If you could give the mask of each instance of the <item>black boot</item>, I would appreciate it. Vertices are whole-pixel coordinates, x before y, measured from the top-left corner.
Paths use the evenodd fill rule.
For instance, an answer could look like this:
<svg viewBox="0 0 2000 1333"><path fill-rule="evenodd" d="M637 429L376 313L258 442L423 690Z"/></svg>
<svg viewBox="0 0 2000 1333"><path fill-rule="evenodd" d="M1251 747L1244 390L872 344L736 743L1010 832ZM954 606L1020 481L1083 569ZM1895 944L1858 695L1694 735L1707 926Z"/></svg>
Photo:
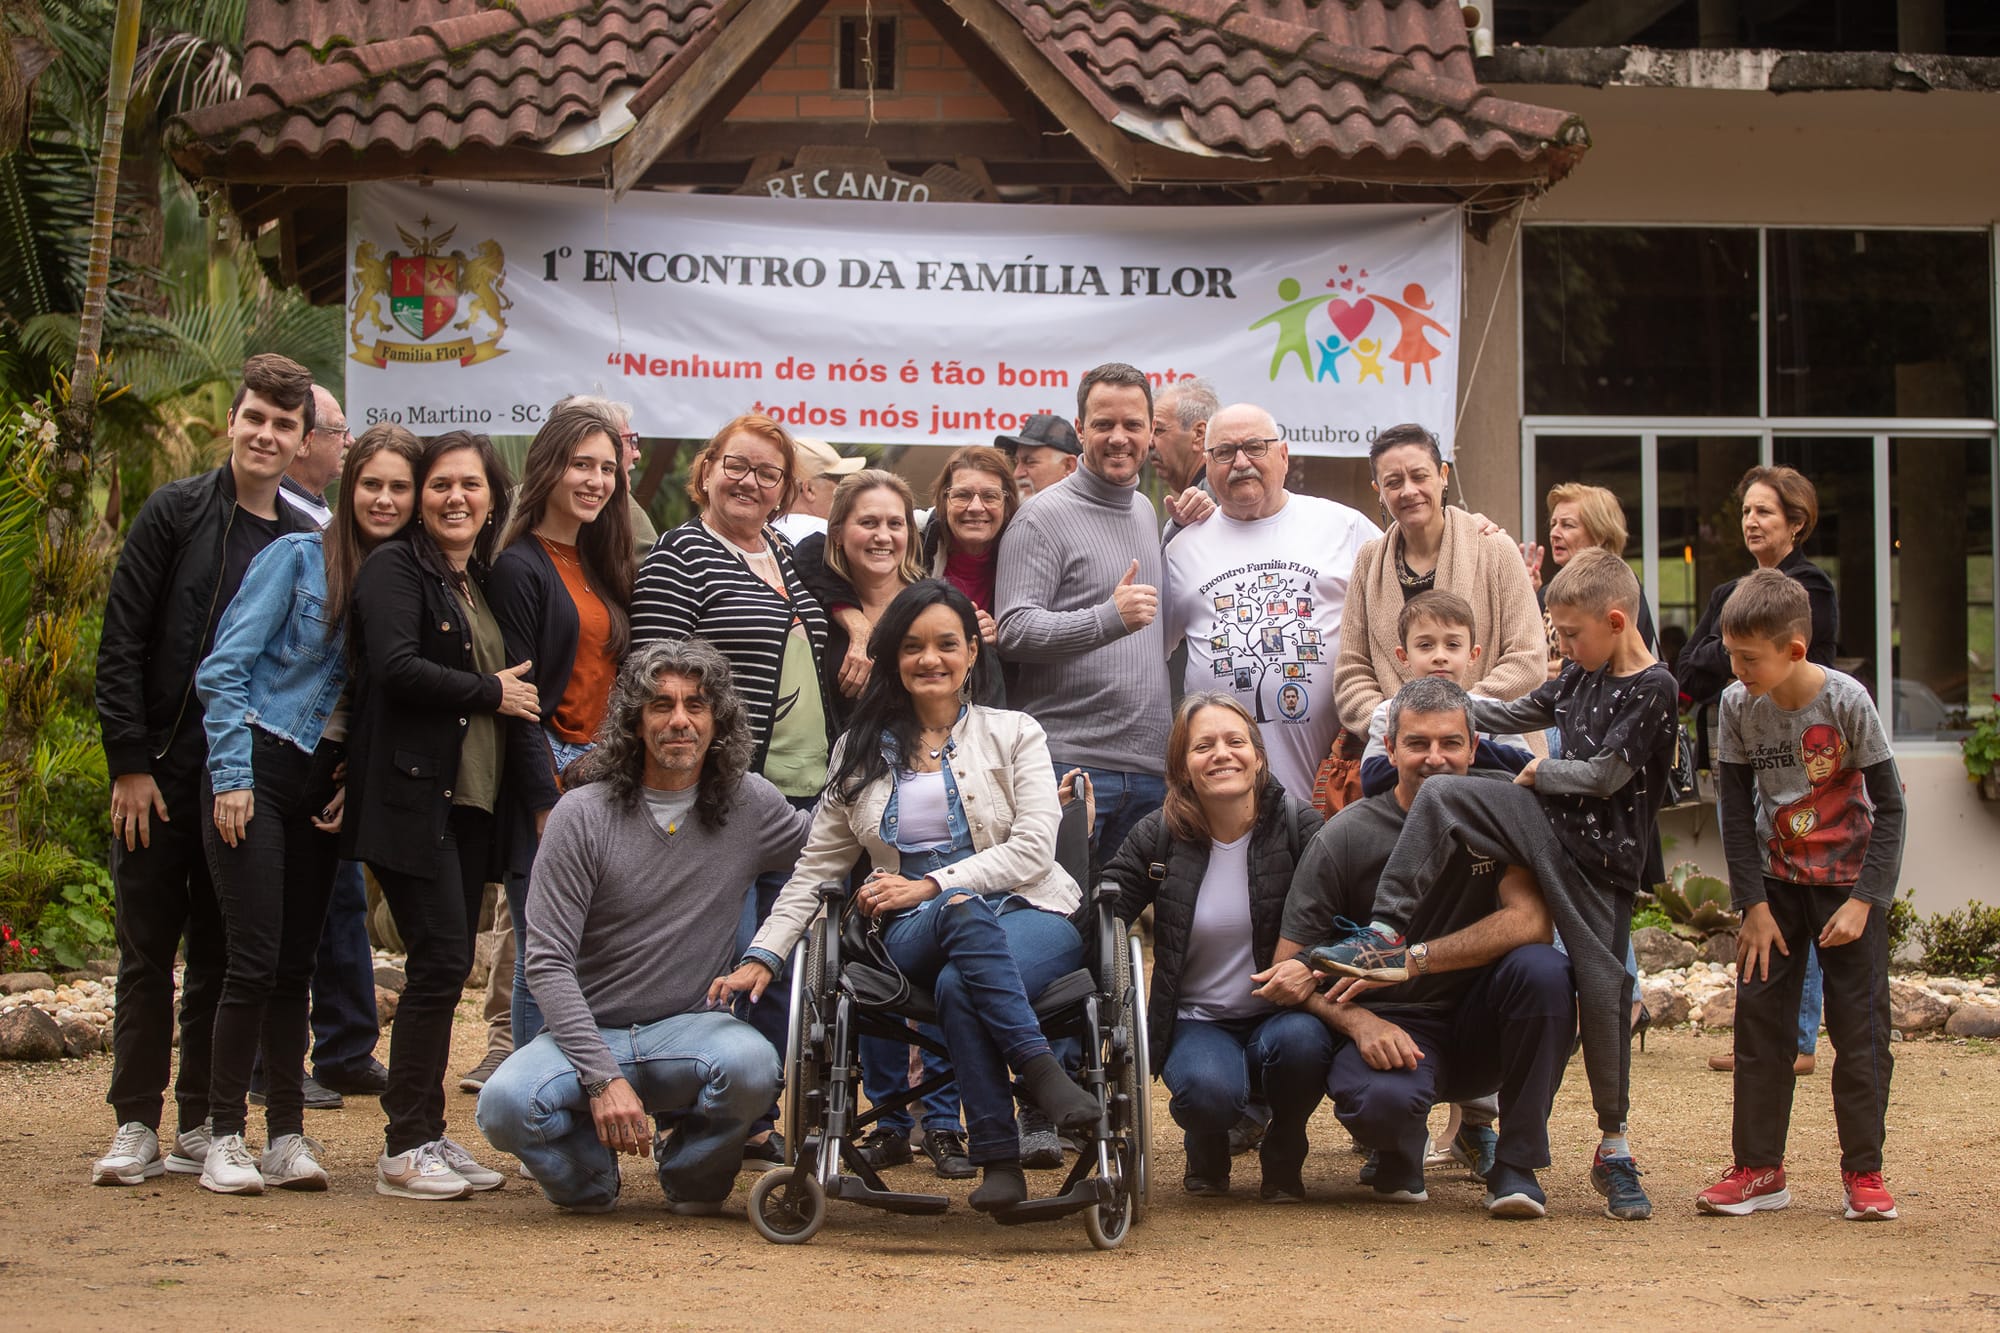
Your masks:
<svg viewBox="0 0 2000 1333"><path fill-rule="evenodd" d="M1021 1071L1022 1081L1030 1099L1063 1131L1070 1132L1095 1128L1101 1113L1097 1101L1076 1084L1053 1055L1045 1053L1031 1059Z"/></svg>
<svg viewBox="0 0 2000 1333"><path fill-rule="evenodd" d="M1027 1185L1019 1159L986 1164L981 1184L972 1193L969 1200L970 1207L976 1211L990 1213L1002 1210L1023 1202L1027 1197Z"/></svg>

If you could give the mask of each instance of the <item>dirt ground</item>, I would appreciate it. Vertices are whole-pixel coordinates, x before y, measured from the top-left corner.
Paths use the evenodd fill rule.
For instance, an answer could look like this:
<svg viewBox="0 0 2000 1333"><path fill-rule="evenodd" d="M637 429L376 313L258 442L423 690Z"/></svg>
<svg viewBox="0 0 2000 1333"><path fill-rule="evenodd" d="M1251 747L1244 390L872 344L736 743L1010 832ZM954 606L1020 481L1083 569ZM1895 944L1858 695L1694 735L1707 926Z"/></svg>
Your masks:
<svg viewBox="0 0 2000 1333"><path fill-rule="evenodd" d="M430 1329L799 1327L896 1317L948 1328L1412 1327L1885 1327L1956 1330L2000 1327L2000 1234L1993 1225L1992 1107L2000 1103L2000 1052L1979 1043L1916 1042L1899 1045L1887 1174L1904 1216L1897 1223L1844 1223L1826 1073L1805 1080L1791 1140L1793 1207L1744 1219L1698 1218L1688 1200L1727 1163L1729 1080L1702 1065L1727 1037L1657 1032L1635 1064L1633 1137L1657 1211L1645 1225L1605 1220L1584 1176L1593 1139L1580 1063L1572 1063L1552 1127L1559 1163L1544 1175L1552 1216L1534 1224L1488 1220L1469 1178L1432 1174L1428 1206L1381 1206L1353 1181L1357 1163L1327 1108L1315 1118L1305 1206L1271 1207L1255 1201L1255 1162L1238 1161L1236 1193L1224 1200L1192 1200L1181 1193L1182 1151L1157 1084L1154 1208L1120 1251L1093 1252L1079 1220L1003 1230L961 1206L967 1185L935 1181L922 1163L890 1174L915 1190L940 1189L961 1202L941 1218L894 1217L836 1202L824 1231L806 1247L770 1246L744 1220L745 1179L720 1219L669 1216L646 1163L627 1166L625 1202L610 1216L559 1214L524 1180L463 1203L426 1204L378 1198L371 1173L383 1123L373 1098L353 1098L342 1112L309 1113L308 1131L328 1146L331 1192L223 1199L173 1175L139 1188L91 1188L86 1172L113 1130L103 1099L110 1059L0 1067L0 1146L10 1167L0 1239L0 1293L7 1327L38 1329ZM483 1031L470 1004L461 1009L454 1071L476 1062ZM452 1089L452 1134L483 1153L469 1098Z"/></svg>

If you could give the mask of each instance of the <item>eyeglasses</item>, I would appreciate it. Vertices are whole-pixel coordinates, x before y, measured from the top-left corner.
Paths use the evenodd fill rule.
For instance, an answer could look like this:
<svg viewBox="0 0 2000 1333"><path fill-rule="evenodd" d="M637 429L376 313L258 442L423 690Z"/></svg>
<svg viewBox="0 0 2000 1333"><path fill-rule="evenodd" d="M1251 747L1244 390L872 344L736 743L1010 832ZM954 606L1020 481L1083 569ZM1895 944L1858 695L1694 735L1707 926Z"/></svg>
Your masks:
<svg viewBox="0 0 2000 1333"><path fill-rule="evenodd" d="M629 429L620 433L619 438L626 447L635 447L640 443L641 437L639 433Z"/></svg>
<svg viewBox="0 0 2000 1333"><path fill-rule="evenodd" d="M758 487L768 490L778 488L785 481L785 472L780 468L772 465L756 466L747 458L737 455L723 455L718 464L727 478L740 481L754 473Z"/></svg>
<svg viewBox="0 0 2000 1333"><path fill-rule="evenodd" d="M350 441L355 438L347 427L343 425L338 427L328 426L316 426L312 433Z"/></svg>
<svg viewBox="0 0 2000 1333"><path fill-rule="evenodd" d="M1004 500L1003 492L997 489L952 488L945 493L946 502L961 505L969 505L976 500L987 508L1000 508Z"/></svg>
<svg viewBox="0 0 2000 1333"><path fill-rule="evenodd" d="M1253 460L1264 458L1272 445L1282 443L1282 437L1270 437L1217 445L1206 450L1207 457L1217 463L1228 463L1240 452L1244 457Z"/></svg>

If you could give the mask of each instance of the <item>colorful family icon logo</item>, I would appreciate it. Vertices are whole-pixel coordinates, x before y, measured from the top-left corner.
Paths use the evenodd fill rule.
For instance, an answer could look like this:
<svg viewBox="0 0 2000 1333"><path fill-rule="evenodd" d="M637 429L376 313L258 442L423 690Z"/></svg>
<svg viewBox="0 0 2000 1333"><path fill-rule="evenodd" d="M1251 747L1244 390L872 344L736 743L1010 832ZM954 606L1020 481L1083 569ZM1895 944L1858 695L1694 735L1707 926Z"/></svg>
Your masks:
<svg viewBox="0 0 2000 1333"><path fill-rule="evenodd" d="M1384 310L1398 321L1398 338L1385 357L1402 368L1402 384L1411 385L1414 370L1421 369L1425 385L1433 382L1431 363L1444 354L1429 338L1430 332L1449 339L1452 331L1428 313L1436 307L1422 283L1405 283L1399 299L1380 291L1363 289L1356 284L1369 276L1364 268L1358 278L1336 277L1326 281L1332 292L1305 297L1300 280L1287 276L1278 283L1277 295L1284 304L1248 327L1253 330L1273 325L1276 339L1267 377L1276 382L1287 361L1295 357L1308 381L1341 383L1340 360L1352 356L1355 383L1386 383L1382 339L1366 335ZM1316 338L1308 322L1323 305L1334 330L1331 334Z"/></svg>

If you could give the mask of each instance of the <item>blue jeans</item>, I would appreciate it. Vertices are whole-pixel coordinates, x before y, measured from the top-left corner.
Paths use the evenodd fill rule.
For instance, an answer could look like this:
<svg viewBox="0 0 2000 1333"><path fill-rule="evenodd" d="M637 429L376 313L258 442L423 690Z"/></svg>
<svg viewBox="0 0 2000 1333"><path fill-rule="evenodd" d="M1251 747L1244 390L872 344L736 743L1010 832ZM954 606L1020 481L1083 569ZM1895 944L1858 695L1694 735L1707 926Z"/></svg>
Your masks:
<svg viewBox="0 0 2000 1333"><path fill-rule="evenodd" d="M766 1040L746 1024L716 1011L680 1015L637 1026L597 1030L646 1110L672 1129L655 1150L659 1178L670 1199L711 1202L729 1195L742 1162L742 1146L752 1120L772 1102L778 1082L778 1062ZM491 1145L521 1158L550 1202L583 1211L602 1211L613 1206L620 1192L619 1158L599 1140L579 1074L547 1031L510 1055L482 1090L475 1118Z"/></svg>
<svg viewBox="0 0 2000 1333"><path fill-rule="evenodd" d="M1812 1054L1816 1052L1818 1031L1821 1023L1824 1000L1823 972L1814 942L1808 941L1801 1002L1798 1018L1798 1038L1797 1049L1800 1054Z"/></svg>
<svg viewBox="0 0 2000 1333"><path fill-rule="evenodd" d="M859 1043L863 1090L870 1105L879 1105L889 1097L909 1089L908 1066L909 1044L886 1037L866 1036ZM922 1097L924 1131L958 1131L961 1123L961 1099L955 1082ZM914 1123L908 1109L883 1114L876 1123L878 1131L907 1138ZM921 1053L924 1078L953 1071L951 1062L926 1050ZM942 1038L941 1030L925 1023L918 1029L927 1035Z"/></svg>
<svg viewBox="0 0 2000 1333"><path fill-rule="evenodd" d="M1270 1123L1260 1151L1265 1173L1282 1179L1299 1173L1307 1154L1306 1124L1325 1091L1337 1043L1321 1020L1301 1010L1286 1009L1268 1015L1223 1021L1177 1020L1161 1076L1171 1095L1170 1115L1185 1131L1188 1175L1225 1180L1230 1170L1229 1131L1242 1119L1253 1094L1261 1094L1272 1110Z"/></svg>
<svg viewBox="0 0 2000 1333"><path fill-rule="evenodd" d="M311 982L312 1065L319 1076L338 1078L341 1073L365 1070L373 1058L380 1034L375 1006L373 960L366 919L367 899L361 863L344 860L338 865Z"/></svg>
<svg viewBox="0 0 2000 1333"><path fill-rule="evenodd" d="M509 1015L513 1049L520 1050L544 1030L545 1021L526 979L525 963L527 948L526 905L529 888L529 878L511 871L506 874L504 886L515 939L515 956Z"/></svg>
<svg viewBox="0 0 2000 1333"><path fill-rule="evenodd" d="M1095 796L1095 821L1091 839L1099 864L1108 863L1122 846L1133 827L1147 815L1162 807L1165 794L1164 778L1154 774L1114 770L1056 762L1053 769L1058 782L1072 768L1080 767L1090 776Z"/></svg>
<svg viewBox="0 0 2000 1333"><path fill-rule="evenodd" d="M1019 1160L1019 1140L1009 1073L1050 1050L1028 998L1082 963L1082 942L1074 927L1062 915L1025 907L1000 914L993 903L975 894L955 892L895 917L882 931L889 955L913 984L931 986L967 1118L969 1157L974 1164Z"/></svg>

